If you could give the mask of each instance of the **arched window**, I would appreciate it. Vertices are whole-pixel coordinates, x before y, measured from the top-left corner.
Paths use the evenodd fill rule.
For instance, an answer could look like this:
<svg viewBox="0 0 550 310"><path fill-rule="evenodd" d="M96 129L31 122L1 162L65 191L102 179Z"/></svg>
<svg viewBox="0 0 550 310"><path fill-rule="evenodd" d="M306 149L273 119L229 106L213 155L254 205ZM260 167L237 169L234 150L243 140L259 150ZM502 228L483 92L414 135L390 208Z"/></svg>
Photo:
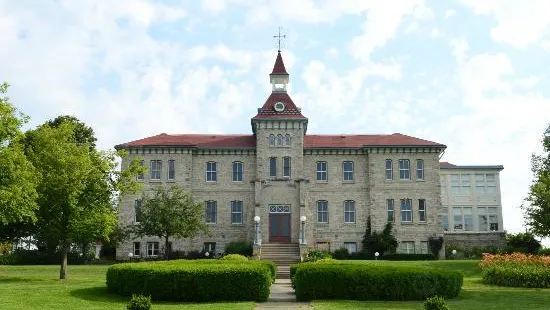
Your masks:
<svg viewBox="0 0 550 310"><path fill-rule="evenodd" d="M282 146L283 144L283 137L282 135L278 135L277 138L277 146Z"/></svg>
<svg viewBox="0 0 550 310"><path fill-rule="evenodd" d="M286 146L290 146L290 139L291 139L289 134L288 133L285 137L285 144Z"/></svg>
<svg viewBox="0 0 550 310"><path fill-rule="evenodd" d="M274 135L270 135L269 138L269 146L275 146L275 137Z"/></svg>

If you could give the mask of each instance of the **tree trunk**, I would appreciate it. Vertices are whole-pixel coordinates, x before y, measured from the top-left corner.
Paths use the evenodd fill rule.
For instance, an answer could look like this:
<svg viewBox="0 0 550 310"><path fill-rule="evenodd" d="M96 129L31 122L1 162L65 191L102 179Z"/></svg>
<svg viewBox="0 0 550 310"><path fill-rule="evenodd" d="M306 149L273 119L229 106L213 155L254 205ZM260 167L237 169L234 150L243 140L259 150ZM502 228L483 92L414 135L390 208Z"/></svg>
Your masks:
<svg viewBox="0 0 550 310"><path fill-rule="evenodd" d="M68 246L67 242L63 242L62 249L61 248L62 254L62 259L60 271L60 279L62 280L66 280L67 278L67 262Z"/></svg>
<svg viewBox="0 0 550 310"><path fill-rule="evenodd" d="M165 239L165 248L164 259L169 259L170 251L171 253L171 248L169 248L169 242L168 240L169 236L166 236Z"/></svg>

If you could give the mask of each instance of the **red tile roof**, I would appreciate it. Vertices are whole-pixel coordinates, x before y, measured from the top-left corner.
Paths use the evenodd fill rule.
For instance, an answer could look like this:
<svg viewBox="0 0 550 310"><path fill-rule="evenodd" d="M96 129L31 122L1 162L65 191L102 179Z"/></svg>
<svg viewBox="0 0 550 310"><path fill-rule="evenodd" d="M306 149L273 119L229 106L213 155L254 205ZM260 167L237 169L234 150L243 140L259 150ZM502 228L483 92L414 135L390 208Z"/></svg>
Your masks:
<svg viewBox="0 0 550 310"><path fill-rule="evenodd" d="M256 137L253 135L218 135L196 134L170 135L163 133L162 134L138 140L133 141L116 146L117 149L128 147L155 146L185 146L203 148L256 148ZM389 135L305 135L304 142L304 148L358 148L366 146L421 146L445 147L444 145L398 133Z"/></svg>
<svg viewBox="0 0 550 310"><path fill-rule="evenodd" d="M302 118L306 119L301 112L296 106L290 97L286 92L272 92L264 104L259 110L257 114L253 119L267 119L265 118L274 119ZM285 104L285 109L281 112L277 112L274 108L275 103L282 102Z"/></svg>
<svg viewBox="0 0 550 310"><path fill-rule="evenodd" d="M279 51L271 74L274 75L288 75L281 55L281 52Z"/></svg>
<svg viewBox="0 0 550 310"><path fill-rule="evenodd" d="M440 162L440 168L456 168L457 166L448 162Z"/></svg>

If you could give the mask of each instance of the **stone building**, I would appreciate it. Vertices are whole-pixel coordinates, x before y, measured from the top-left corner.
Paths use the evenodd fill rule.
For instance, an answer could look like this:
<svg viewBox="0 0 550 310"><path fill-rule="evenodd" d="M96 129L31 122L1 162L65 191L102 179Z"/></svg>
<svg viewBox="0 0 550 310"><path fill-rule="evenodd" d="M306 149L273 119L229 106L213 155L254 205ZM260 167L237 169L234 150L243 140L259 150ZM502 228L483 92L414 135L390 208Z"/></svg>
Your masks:
<svg viewBox="0 0 550 310"><path fill-rule="evenodd" d="M289 78L279 50L270 79L273 91L251 120L252 134L236 135L183 134L177 135L162 134L118 145L116 149L127 149L130 155L121 163L124 170L130 160L139 157L150 170L140 178L146 192L157 186L176 184L191 192L195 200L205 203L205 222L210 226L213 235L197 237L190 240L172 240L172 250L210 250L223 251L226 244L232 241L254 241L257 245L271 243L301 244L302 249L315 246L332 249L346 247L352 252L360 250L368 216L370 215L373 229L381 231L388 221L394 222L394 232L399 242L399 251L407 253L426 253L428 237L444 235L440 219L442 209L439 159L446 145L398 133L386 135L312 135L307 132L308 120L286 92ZM136 256L155 256L162 252L162 242L152 236L128 241L117 248L117 259L126 259L130 253ZM131 225L140 219L135 217L140 204L139 195L125 195L122 200L119 214L121 223ZM259 240L256 240L256 226L258 230Z"/></svg>

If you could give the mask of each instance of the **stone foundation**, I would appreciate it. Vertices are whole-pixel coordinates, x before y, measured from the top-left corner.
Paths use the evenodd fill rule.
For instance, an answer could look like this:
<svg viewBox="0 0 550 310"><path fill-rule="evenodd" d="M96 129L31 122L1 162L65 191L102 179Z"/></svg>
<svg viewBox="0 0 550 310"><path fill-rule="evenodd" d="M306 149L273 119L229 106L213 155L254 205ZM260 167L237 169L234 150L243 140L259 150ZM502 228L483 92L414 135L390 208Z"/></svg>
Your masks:
<svg viewBox="0 0 550 310"><path fill-rule="evenodd" d="M465 250L469 251L475 248L504 248L506 244L504 232L483 232L461 233L447 233L447 231L444 235L444 241L446 250L451 250L455 249L460 250Z"/></svg>

